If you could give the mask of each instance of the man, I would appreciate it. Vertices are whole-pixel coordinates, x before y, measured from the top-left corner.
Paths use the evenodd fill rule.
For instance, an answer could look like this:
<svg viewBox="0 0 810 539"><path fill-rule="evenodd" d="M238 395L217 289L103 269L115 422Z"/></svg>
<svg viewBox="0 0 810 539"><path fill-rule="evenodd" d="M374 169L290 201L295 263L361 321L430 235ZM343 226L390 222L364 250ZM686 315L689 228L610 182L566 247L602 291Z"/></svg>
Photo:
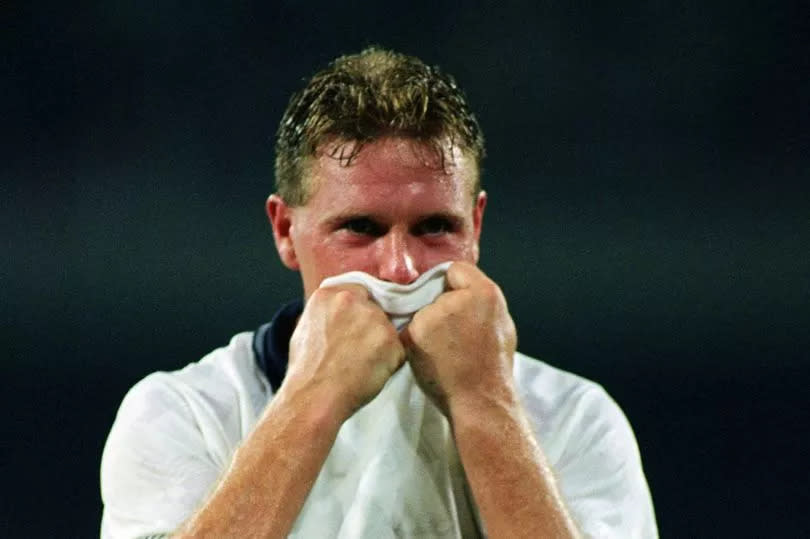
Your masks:
<svg viewBox="0 0 810 539"><path fill-rule="evenodd" d="M103 537L134 537L173 533L178 537L384 536L601 537L656 537L652 507L633 434L620 410L599 386L515 352L516 331L499 287L476 267L486 200L478 179L485 146L479 127L454 80L416 59L374 48L335 61L292 98L279 129L276 150L276 191L265 204L282 263L301 273L305 302L282 307L271 323L254 333L236 335L230 345L175 373L158 373L143 380L126 397L109 438L102 463ZM434 273L445 281L436 298L419 308L400 333L392 323L384 294L405 292L410 299ZM396 379L405 389L405 400L387 407ZM374 419L388 413L396 428L386 431ZM415 434L393 439L411 428L417 416L423 422ZM399 455L380 467L379 475L366 474L391 454ZM406 457L416 464L403 473Z"/></svg>

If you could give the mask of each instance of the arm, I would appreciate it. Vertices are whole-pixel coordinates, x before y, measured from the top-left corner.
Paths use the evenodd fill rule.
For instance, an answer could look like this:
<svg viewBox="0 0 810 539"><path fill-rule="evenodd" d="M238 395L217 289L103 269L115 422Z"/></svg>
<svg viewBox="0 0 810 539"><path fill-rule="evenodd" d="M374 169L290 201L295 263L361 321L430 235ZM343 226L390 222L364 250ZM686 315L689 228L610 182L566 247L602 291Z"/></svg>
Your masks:
<svg viewBox="0 0 810 539"><path fill-rule="evenodd" d="M256 428L236 452L229 468L212 494L200 510L176 533L175 537L282 537L289 532L330 449L341 423L339 415L333 412L335 407L321 405L328 401L313 395L292 395L282 389L266 409Z"/></svg>
<svg viewBox="0 0 810 539"><path fill-rule="evenodd" d="M451 406L451 422L456 443L464 469L487 530L492 537L539 537L560 538L579 537L574 523L565 506L545 457L534 437L520 405L514 398L471 400Z"/></svg>
<svg viewBox="0 0 810 539"><path fill-rule="evenodd" d="M420 384L444 411L451 423L458 451L473 494L488 533L493 537L546 537L563 538L578 537L578 533L566 508L545 458L533 435L513 387L512 365L516 341L515 330L500 289L473 265L455 262L447 273L448 291L416 315L403 334L403 340L408 350L410 362Z"/></svg>
<svg viewBox="0 0 810 539"><path fill-rule="evenodd" d="M365 289L356 285L317 290L310 299L291 340L289 371L282 388L266 409L255 429L236 453L229 468L208 500L177 532L176 537L282 537L289 533L326 458L342 423L358 408L375 396L404 360L404 350L393 327L380 309L371 302Z"/></svg>

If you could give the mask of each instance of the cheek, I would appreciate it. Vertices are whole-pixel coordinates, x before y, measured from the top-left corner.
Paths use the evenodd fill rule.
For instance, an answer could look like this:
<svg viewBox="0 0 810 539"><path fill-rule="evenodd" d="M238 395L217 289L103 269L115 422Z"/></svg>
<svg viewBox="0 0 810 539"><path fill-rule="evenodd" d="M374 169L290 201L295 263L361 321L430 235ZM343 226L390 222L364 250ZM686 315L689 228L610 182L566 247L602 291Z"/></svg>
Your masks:
<svg viewBox="0 0 810 539"><path fill-rule="evenodd" d="M320 244L318 249L313 250L314 257L313 262L320 279L355 270L370 272L371 264L374 259L371 246L362 248L347 245L339 241L325 241Z"/></svg>
<svg viewBox="0 0 810 539"><path fill-rule="evenodd" d="M455 261L476 262L476 254L473 241L452 241L448 243L421 245L417 264L420 274L438 264L451 260Z"/></svg>

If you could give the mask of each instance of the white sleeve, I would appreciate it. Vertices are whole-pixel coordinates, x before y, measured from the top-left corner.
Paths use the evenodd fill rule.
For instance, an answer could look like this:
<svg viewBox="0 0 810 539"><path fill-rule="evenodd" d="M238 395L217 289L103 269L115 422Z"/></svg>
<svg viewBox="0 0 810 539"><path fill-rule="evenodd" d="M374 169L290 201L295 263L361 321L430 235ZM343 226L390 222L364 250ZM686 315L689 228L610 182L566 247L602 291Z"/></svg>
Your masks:
<svg viewBox="0 0 810 539"><path fill-rule="evenodd" d="M132 388L123 401L107 441L101 463L101 490L104 506L101 530L102 539L125 538L160 537L171 533L193 514L214 486L222 470L210 456L201 430L197 423L188 403L169 376L164 373L157 373L147 377Z"/></svg>
<svg viewBox="0 0 810 539"><path fill-rule="evenodd" d="M586 537L605 539L649 539L658 537L655 515L650 494L643 471L638 448L631 426L619 407L601 387L593 384L579 395L567 421L570 428L567 446L555 468L562 492L573 517Z"/></svg>

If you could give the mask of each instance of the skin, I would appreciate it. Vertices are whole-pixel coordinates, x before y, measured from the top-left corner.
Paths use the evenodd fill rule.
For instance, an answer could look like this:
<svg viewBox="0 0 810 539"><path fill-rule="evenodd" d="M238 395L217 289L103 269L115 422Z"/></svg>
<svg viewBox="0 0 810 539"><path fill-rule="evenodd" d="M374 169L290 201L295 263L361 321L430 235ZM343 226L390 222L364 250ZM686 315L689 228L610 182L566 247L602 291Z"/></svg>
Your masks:
<svg viewBox="0 0 810 539"><path fill-rule="evenodd" d="M515 328L500 288L476 267L486 196L484 191L473 197L469 189L478 171L474 163L456 149L445 167L429 147L409 139L383 138L365 145L350 166L331 157L339 141L324 146L310 168L311 197L303 206L291 207L275 194L266 203L279 255L286 266L301 273L307 303L291 339L288 373L279 391L233 459L232 465L208 501L180 532L180 537L282 537L290 530L343 422L378 393L388 379L407 359L420 385L448 417L470 487L490 537L577 537L577 531L563 503L550 470L518 400L511 375L516 342ZM443 261L454 261L447 273L448 290L417 314L400 335L363 287L357 285L317 288L325 277L360 269L378 278L403 284L413 282L421 273Z"/></svg>
<svg viewBox="0 0 810 539"><path fill-rule="evenodd" d="M469 187L477 173L474 163L458 151L453 152L453 165L444 170L437 155L429 149L401 138L386 138L364 147L350 167L329 156L333 149L327 146L310 169L314 191L305 205L290 208L275 194L267 201L267 213L273 226L275 241L283 263L291 269L301 272L305 295L308 299L324 278L352 270L362 270L383 280L404 284L410 283L426 270L442 262L454 260L478 263L479 241L486 200L484 191L472 198Z"/></svg>

